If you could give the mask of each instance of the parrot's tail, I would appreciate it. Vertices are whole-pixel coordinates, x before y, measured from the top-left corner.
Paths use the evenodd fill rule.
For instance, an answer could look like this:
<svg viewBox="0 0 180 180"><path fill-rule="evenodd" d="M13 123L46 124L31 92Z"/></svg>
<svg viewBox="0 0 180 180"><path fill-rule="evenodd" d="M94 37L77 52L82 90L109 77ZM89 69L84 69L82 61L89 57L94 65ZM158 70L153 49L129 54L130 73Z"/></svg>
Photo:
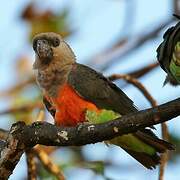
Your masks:
<svg viewBox="0 0 180 180"><path fill-rule="evenodd" d="M174 150L174 146L172 144L158 138L152 131L148 129L144 129L144 130L136 132L136 133L124 135L113 139L109 142L112 144L114 144L121 147L122 148L128 153L145 167L149 169L151 169L155 168L156 165L160 163L160 153L162 153L166 151L167 150Z"/></svg>

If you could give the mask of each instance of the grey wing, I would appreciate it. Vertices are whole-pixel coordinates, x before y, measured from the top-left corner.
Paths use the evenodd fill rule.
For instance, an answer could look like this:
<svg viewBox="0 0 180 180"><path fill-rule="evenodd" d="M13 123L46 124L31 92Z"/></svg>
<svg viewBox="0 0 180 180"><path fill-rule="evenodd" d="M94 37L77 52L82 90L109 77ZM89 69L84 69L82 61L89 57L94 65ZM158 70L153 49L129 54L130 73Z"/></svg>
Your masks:
<svg viewBox="0 0 180 180"><path fill-rule="evenodd" d="M76 63L72 69L68 77L68 82L76 91L80 96L89 101L94 103L98 108L112 110L119 113L123 115L126 114L133 112L136 112L137 110L134 105L132 100L119 88L109 80L103 76L103 75L88 67L87 66Z"/></svg>

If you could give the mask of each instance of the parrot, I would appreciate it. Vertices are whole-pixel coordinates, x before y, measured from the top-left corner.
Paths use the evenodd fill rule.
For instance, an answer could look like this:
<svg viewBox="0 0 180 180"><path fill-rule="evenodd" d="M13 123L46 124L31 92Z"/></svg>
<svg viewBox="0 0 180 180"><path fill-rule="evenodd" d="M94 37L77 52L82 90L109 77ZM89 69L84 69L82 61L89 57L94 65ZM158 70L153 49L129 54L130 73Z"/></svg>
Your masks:
<svg viewBox="0 0 180 180"><path fill-rule="evenodd" d="M43 101L47 109L53 117L55 122L55 125L63 127L74 127L80 124L85 123L95 124L108 122L124 115L138 111L133 102L122 90L102 74L82 64L77 63L75 55L71 47L63 39L60 35L53 32L36 34L33 40L33 49L35 53L35 60L33 64L33 68L35 72L37 82L43 94ZM145 128L133 133L126 134L115 138L109 141L105 141L105 143L115 145L120 147L123 149L145 167L149 169L155 168L160 162L160 154L166 152L166 150L173 150L174 146L170 143L158 138L149 128Z"/></svg>
<svg viewBox="0 0 180 180"><path fill-rule="evenodd" d="M180 22L178 22L175 26L171 27L167 30L163 36L163 41L159 46L157 49L157 58L162 68L167 74L167 76L164 82L164 86L165 85L168 83L175 86L180 85ZM173 15L176 17L179 19L180 19L180 17L177 15Z"/></svg>

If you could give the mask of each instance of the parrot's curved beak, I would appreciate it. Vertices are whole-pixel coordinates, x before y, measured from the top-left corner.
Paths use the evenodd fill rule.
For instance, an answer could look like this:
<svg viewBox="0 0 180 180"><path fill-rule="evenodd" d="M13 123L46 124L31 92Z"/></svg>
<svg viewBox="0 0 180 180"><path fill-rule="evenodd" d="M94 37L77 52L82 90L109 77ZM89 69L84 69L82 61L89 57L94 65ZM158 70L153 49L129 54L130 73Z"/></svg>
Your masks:
<svg viewBox="0 0 180 180"><path fill-rule="evenodd" d="M43 39L40 39L36 41L36 46L35 44L34 50L36 54L36 58L34 63L33 65L33 69L37 69L43 66L44 65L48 65L51 61L53 58L53 51L50 45L47 40Z"/></svg>
<svg viewBox="0 0 180 180"><path fill-rule="evenodd" d="M48 63L53 57L53 53L52 49L49 44L47 40L37 40L37 49L36 47L37 54L39 58L39 59L43 61L43 63Z"/></svg>

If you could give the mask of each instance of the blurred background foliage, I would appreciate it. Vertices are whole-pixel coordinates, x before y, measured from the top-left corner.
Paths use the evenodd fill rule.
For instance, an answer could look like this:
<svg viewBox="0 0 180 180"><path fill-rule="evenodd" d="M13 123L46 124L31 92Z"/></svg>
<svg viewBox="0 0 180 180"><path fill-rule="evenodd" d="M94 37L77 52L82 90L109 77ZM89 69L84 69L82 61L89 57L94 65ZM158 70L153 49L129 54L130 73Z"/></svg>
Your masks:
<svg viewBox="0 0 180 180"><path fill-rule="evenodd" d="M7 61L2 63L1 79L3 84L0 88L1 107L0 111L1 119L1 127L8 129L12 123L19 121L24 121L28 124L37 120L37 116L39 111L44 108L40 91L35 81L34 73L32 70L33 54L32 56L31 42L34 35L39 33L52 31L58 33L70 42L74 42L75 52L79 58L78 61L104 72L107 76L116 73L133 73L146 66L153 63L155 64L149 72L135 75L148 89L156 99L160 103L164 102L179 96L179 91L169 86L163 89L162 86L165 74L156 64L156 48L161 41L163 32L176 21L171 17L172 13L179 13L179 1L167 0L157 4L159 11L164 7L158 21L154 17L147 23L147 17L159 12L158 10L153 13L157 1L148 2L147 5L141 0L114 0L88 1L78 0L75 4L75 1L49 1L48 6L43 6L44 1L33 0L21 2L22 5L16 9L16 19L18 26L23 26L25 32L23 37L25 40L22 45L14 33L13 38L6 29L1 35L1 38L6 35L6 40L2 40L1 48L1 52L7 59L2 56L2 60ZM74 180L82 179L129 179L157 179L158 169L152 172L145 169L116 147L108 147L100 142L95 145L89 145L82 147L69 147L65 148L41 147L48 155L63 171L67 179ZM177 176L178 168L180 168L180 161L179 157L180 147L180 134L177 132L179 127L174 127L177 121L178 120L168 123L170 127L170 141L175 144L177 149L171 153L170 160L165 176L172 179ZM131 97L141 110L150 106L135 88L119 79L116 83ZM23 157L10 179L26 179L27 175L25 171L20 170L26 168L24 157ZM37 165L37 170L39 179L57 179L53 175L46 170L40 161L36 161ZM15 38L17 44L21 44L21 48L17 48L13 51L3 50L4 45L10 48ZM81 15L76 19L71 16L76 15L76 8L80 6ZM51 116L46 112L45 120L53 123ZM134 24L139 23L140 16L144 16L143 23L139 24L138 29ZM9 52L19 51L15 55L8 60ZM143 9L148 5L151 10ZM175 176L170 173L174 168ZM8 29L12 29L11 24L8 24ZM84 26L88 26L86 30L82 31ZM121 26L116 25L121 21ZM118 28L116 32L112 30ZM94 32L99 31L99 35ZM84 6L85 10L81 13ZM100 18L102 19L98 21L95 20ZM105 15L107 10L108 16ZM180 179L180 173L178 175Z"/></svg>

